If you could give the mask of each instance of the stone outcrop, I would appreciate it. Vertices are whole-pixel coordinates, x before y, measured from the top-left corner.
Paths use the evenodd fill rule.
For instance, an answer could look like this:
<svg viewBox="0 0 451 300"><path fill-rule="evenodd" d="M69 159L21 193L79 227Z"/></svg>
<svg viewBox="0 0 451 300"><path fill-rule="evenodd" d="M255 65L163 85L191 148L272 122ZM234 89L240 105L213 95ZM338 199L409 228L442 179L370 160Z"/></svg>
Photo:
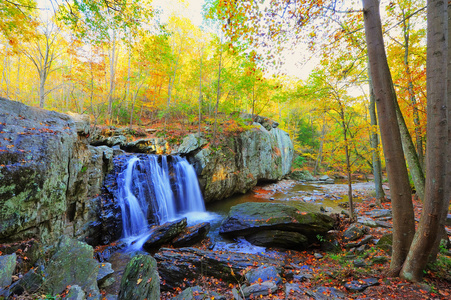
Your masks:
<svg viewBox="0 0 451 300"><path fill-rule="evenodd" d="M194 165L199 178L199 182L204 194L205 202L221 200L237 193L245 193L260 181L273 181L280 180L290 172L293 153L293 145L288 134L280 129L271 127L269 132L263 125L254 122L254 127L235 136L226 138L226 142L216 149L205 147L201 139L196 143L187 141L193 141L193 137L188 135L177 152L182 155L186 155L188 160Z"/></svg>
<svg viewBox="0 0 451 300"><path fill-rule="evenodd" d="M0 98L0 241L11 241L34 237L38 237L45 242L55 241L61 234L83 237L87 234L88 224L97 218L95 210L89 200L99 193L105 172L112 168L113 149L106 147L94 147L89 145L90 125L87 117L79 115L68 115L27 106L21 103Z"/></svg>

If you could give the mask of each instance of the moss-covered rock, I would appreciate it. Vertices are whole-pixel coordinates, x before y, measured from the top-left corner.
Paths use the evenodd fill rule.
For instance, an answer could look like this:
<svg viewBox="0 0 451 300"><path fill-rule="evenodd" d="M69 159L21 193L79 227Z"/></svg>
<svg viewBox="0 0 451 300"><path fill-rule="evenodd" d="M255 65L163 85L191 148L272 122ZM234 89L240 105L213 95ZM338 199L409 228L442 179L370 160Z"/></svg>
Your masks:
<svg viewBox="0 0 451 300"><path fill-rule="evenodd" d="M63 233L80 236L84 234L85 226L96 215L90 214L86 201L99 193L105 170L111 167L111 151L108 147L98 148L89 146L90 125L88 116L68 115L27 106L21 103L0 98L0 130L1 134L0 145L0 241L9 242L37 236L43 242L53 242Z"/></svg>
<svg viewBox="0 0 451 300"><path fill-rule="evenodd" d="M59 294L65 290L68 285L79 285L87 295L99 295L99 290L97 284L97 276L99 271L98 262L93 257L93 248L89 245L70 238L66 236L62 236L50 261L45 270L46 275L44 285L44 290L53 295Z"/></svg>
<svg viewBox="0 0 451 300"><path fill-rule="evenodd" d="M122 277L118 299L121 300L156 299L160 299L160 281L157 269L157 264L154 258L149 255L137 255L129 262L124 272Z"/></svg>

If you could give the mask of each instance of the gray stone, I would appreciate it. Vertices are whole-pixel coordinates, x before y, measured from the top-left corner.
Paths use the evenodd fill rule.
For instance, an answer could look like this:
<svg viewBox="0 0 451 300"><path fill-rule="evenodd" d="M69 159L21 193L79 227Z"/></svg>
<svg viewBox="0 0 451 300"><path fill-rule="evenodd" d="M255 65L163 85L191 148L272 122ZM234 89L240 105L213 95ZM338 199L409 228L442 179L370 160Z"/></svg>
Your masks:
<svg viewBox="0 0 451 300"><path fill-rule="evenodd" d="M101 286L105 286L105 284L108 280L112 278L112 274L114 273L111 263L105 262L101 263L99 263L99 271L97 277L97 282L99 287Z"/></svg>
<svg viewBox="0 0 451 300"><path fill-rule="evenodd" d="M378 285L379 283L377 278L370 278L366 279L361 279L345 283L344 286L346 289L352 292L360 292L364 291L367 287Z"/></svg>
<svg viewBox="0 0 451 300"><path fill-rule="evenodd" d="M82 300L86 299L85 293L81 287L77 285L72 285L64 299L77 300Z"/></svg>
<svg viewBox="0 0 451 300"><path fill-rule="evenodd" d="M391 217L391 210L387 209L374 209L368 212L367 213L370 217L375 218L387 217Z"/></svg>
<svg viewBox="0 0 451 300"><path fill-rule="evenodd" d="M264 281L264 282L253 284L249 286L245 286L242 290L246 298L253 297L255 298L260 296L260 295L264 296L269 294L270 293L274 293L278 289L276 284L272 281Z"/></svg>
<svg viewBox="0 0 451 300"><path fill-rule="evenodd" d="M301 285L288 283L286 284L285 285L285 300L299 299L303 299L305 296L305 291L299 286Z"/></svg>
<svg viewBox="0 0 451 300"><path fill-rule="evenodd" d="M352 224L343 234L343 239L345 242L350 241L354 241L360 238L366 234L369 230L366 226L359 224Z"/></svg>
<svg viewBox="0 0 451 300"><path fill-rule="evenodd" d="M357 222L363 225L368 226L373 228L378 227L377 223L371 218L362 216L358 216L360 217L357 217Z"/></svg>
<svg viewBox="0 0 451 300"><path fill-rule="evenodd" d="M14 272L16 265L16 255L14 252L13 254L0 256L0 289L4 288L8 286L12 283L12 276Z"/></svg>
<svg viewBox="0 0 451 300"><path fill-rule="evenodd" d="M44 281L43 271L44 269L42 265L38 267L30 270L21 278L10 288L10 295L22 295L26 290L30 295L34 293L40 289Z"/></svg>
<svg viewBox="0 0 451 300"><path fill-rule="evenodd" d="M308 170L296 170L291 173L290 174L290 178L295 180L310 181L314 181L315 179Z"/></svg>
<svg viewBox="0 0 451 300"><path fill-rule="evenodd" d="M190 134L183 139L182 143L178 148L177 153L182 154L188 154L193 151L197 150L204 146L208 143L205 139L201 137L200 138L198 134Z"/></svg>
<svg viewBox="0 0 451 300"><path fill-rule="evenodd" d="M282 283L282 279L276 267L268 265L263 265L255 269L253 269L249 271L245 274L245 277L248 283L251 284L258 283L264 281L272 281L276 284L280 284Z"/></svg>
<svg viewBox="0 0 451 300"><path fill-rule="evenodd" d="M68 285L77 285L81 287L84 292L88 295L90 294L94 296L100 294L97 284L97 276L99 271L98 262L93 257L93 248L89 245L70 238L66 236L62 236L57 246L54 254L51 258L48 265L45 270L46 275L46 279L43 287L45 291L53 295L62 293Z"/></svg>
<svg viewBox="0 0 451 300"><path fill-rule="evenodd" d="M226 297L217 293L213 291L207 291L209 290L204 291L201 286L193 286L195 287L190 287L184 290L178 295L175 297L171 299L174 300L208 300L213 299L222 300L226 300Z"/></svg>
<svg viewBox="0 0 451 300"><path fill-rule="evenodd" d="M314 253L314 257L317 259L319 259L324 258L322 257L324 256L319 253Z"/></svg>
<svg viewBox="0 0 451 300"><path fill-rule="evenodd" d="M120 289L118 297L119 300L129 300L160 299L160 281L157 269L157 264L154 258L149 255L142 255L140 254L132 258L132 259L128 264L123 274L120 286Z"/></svg>
<svg viewBox="0 0 451 300"><path fill-rule="evenodd" d="M341 299L345 299L347 298L345 294L341 291L335 288L331 287L326 287L320 286L310 290L306 290L306 293L310 296L316 300L326 300Z"/></svg>

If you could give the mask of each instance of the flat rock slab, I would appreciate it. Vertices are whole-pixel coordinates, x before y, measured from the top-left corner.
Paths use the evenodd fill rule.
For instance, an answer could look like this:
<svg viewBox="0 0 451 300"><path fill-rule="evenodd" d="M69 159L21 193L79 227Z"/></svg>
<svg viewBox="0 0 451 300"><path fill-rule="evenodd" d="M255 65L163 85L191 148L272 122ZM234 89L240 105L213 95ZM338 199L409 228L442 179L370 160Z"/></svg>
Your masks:
<svg viewBox="0 0 451 300"><path fill-rule="evenodd" d="M366 214L373 218L390 217L392 216L391 210L387 209L374 209L370 211Z"/></svg>
<svg viewBox="0 0 451 300"><path fill-rule="evenodd" d="M276 284L280 284L282 283L282 279L280 275L279 276L279 271L276 267L267 265L264 265L249 271L245 274L246 281L251 284L258 283L266 281L272 281Z"/></svg>
<svg viewBox="0 0 451 300"><path fill-rule="evenodd" d="M206 222L203 222L194 226L186 227L184 231L179 234L172 242L172 245L177 248L182 247L188 247L193 245L198 242L202 241L206 236L211 228L210 223Z"/></svg>
<svg viewBox="0 0 451 300"><path fill-rule="evenodd" d="M331 287L325 287L321 286L310 290L307 290L306 293L310 296L316 300L323 300L342 299L347 299L346 294L339 290L335 288Z"/></svg>
<svg viewBox="0 0 451 300"><path fill-rule="evenodd" d="M324 234L329 230L333 228L334 223L333 219L326 215L319 213L312 213L302 212L295 208L284 204L272 203L253 203L249 202L234 206L231 208L227 218L222 223L219 232L224 235L233 237L250 235L259 232L269 230L276 230L292 232L297 232L302 234L309 238L315 239L318 234Z"/></svg>
<svg viewBox="0 0 451 300"><path fill-rule="evenodd" d="M272 281L264 281L264 282L252 284L253 285L243 287L242 289L243 293L246 298L246 299L250 297L254 298L254 299L260 296L265 296L275 292L278 289L276 284Z"/></svg>
<svg viewBox="0 0 451 300"><path fill-rule="evenodd" d="M369 278L367 279L357 280L345 283L344 286L346 289L352 292L360 292L364 291L367 287L378 285L379 283L377 278Z"/></svg>
<svg viewBox="0 0 451 300"><path fill-rule="evenodd" d="M211 291L204 291L201 286L193 286L195 287L190 287L184 290L178 295L175 297L171 299L174 300L208 300L212 299L219 300L226 300L226 297L215 292Z"/></svg>
<svg viewBox="0 0 451 300"><path fill-rule="evenodd" d="M236 276L245 270L264 264L279 268L283 262L258 255L218 251L211 251L196 249L198 248L186 247L188 248L173 249L163 248L153 256L157 259L159 273L162 280L162 284L161 288L164 290L171 290L180 286L188 280L196 279L200 276L211 276L231 282L236 282Z"/></svg>
<svg viewBox="0 0 451 300"><path fill-rule="evenodd" d="M16 266L16 254L12 254L10 255L6 255L0 256L0 289L4 288L10 285L12 281L12 276Z"/></svg>
<svg viewBox="0 0 451 300"><path fill-rule="evenodd" d="M170 242L177 236L186 228L187 224L187 218L182 219L171 222L168 222L164 224L154 227L150 230L148 239L143 245L143 249L149 252L157 251L162 245Z"/></svg>

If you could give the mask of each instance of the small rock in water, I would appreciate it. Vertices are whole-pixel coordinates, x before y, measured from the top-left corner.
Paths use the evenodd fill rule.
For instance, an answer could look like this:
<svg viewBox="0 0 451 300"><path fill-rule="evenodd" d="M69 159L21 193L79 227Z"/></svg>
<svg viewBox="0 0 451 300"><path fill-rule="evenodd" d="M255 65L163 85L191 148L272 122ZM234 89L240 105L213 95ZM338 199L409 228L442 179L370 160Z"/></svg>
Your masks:
<svg viewBox="0 0 451 300"><path fill-rule="evenodd" d="M274 197L270 197L269 200L275 200L275 198Z"/></svg>

